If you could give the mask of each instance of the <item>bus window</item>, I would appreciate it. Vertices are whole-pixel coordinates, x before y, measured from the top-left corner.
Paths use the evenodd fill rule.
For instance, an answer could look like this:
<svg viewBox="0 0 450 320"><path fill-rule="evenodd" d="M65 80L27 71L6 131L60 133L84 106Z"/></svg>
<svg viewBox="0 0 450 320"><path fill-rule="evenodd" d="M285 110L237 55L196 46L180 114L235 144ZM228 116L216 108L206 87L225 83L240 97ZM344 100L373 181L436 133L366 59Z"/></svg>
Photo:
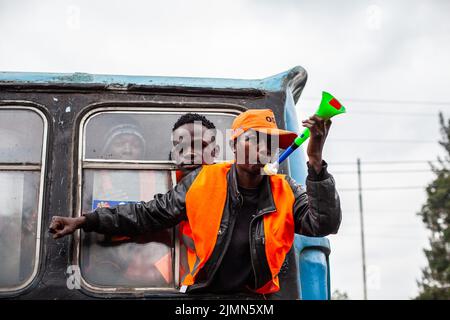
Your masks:
<svg viewBox="0 0 450 320"><path fill-rule="evenodd" d="M173 125L183 113L179 112L123 111L104 111L90 116L82 125L83 152L82 157L82 202L81 209L83 213L91 211L98 207L107 207L134 202L151 200L155 194L167 192L175 183L173 165L169 158L172 146L171 135ZM178 276L176 236L173 228L136 237L116 236L106 236L94 233L81 233L80 268L84 280L96 290L119 288L123 290L137 288L151 289L174 288L178 286ZM221 131L223 138L218 142L223 151L228 145L225 140L225 129L230 128L235 115L228 113L203 113ZM226 160L224 153L218 160Z"/></svg>
<svg viewBox="0 0 450 320"><path fill-rule="evenodd" d="M43 133L44 129L43 120L36 112L28 110L19 110L5 109L1 106L0 113L0 163L33 163L38 164L41 162L43 138Z"/></svg>
<svg viewBox="0 0 450 320"><path fill-rule="evenodd" d="M14 291L22 288L31 282L37 271L40 244L39 239L42 191L44 172L44 163L46 132L46 119L39 111L25 107L0 107L0 114L0 219L0 291Z"/></svg>
<svg viewBox="0 0 450 320"><path fill-rule="evenodd" d="M84 160L96 160L117 161L121 160L148 161L164 163L169 163L169 155L172 146L171 141L172 126L183 113L178 112L138 113L112 112L104 112L95 115L86 122L85 134L85 149ZM198 112L204 115L215 124L219 134L217 142L221 150L218 161L229 160L233 158L231 149L227 140L226 129L231 128L232 121L234 120L235 114Z"/></svg>
<svg viewBox="0 0 450 320"><path fill-rule="evenodd" d="M83 233L83 247L88 250L82 250L82 268L85 278L88 282L97 286L166 287L173 286L172 256L173 238L173 230L165 230L148 236L141 236L132 238L119 236L109 237L94 233ZM89 211L99 207L108 207L130 202L135 202L152 199L154 194L167 192L172 184L170 172L154 170L99 170L85 169L84 176L83 208Z"/></svg>

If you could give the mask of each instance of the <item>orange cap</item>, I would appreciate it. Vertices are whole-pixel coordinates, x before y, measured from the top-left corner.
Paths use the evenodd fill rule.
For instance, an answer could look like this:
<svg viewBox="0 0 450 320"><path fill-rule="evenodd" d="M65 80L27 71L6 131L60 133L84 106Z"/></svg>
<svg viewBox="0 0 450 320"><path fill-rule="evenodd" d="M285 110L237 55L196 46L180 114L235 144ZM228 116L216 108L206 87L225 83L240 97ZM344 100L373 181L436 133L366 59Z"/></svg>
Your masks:
<svg viewBox="0 0 450 320"><path fill-rule="evenodd" d="M292 143L297 136L297 134L293 132L288 131L279 129L276 123L273 111L269 109L250 109L237 116L233 122L232 126L232 130L233 130L231 139L234 140L239 136L246 131L250 129L271 135L279 136L279 146L284 149L288 148Z"/></svg>

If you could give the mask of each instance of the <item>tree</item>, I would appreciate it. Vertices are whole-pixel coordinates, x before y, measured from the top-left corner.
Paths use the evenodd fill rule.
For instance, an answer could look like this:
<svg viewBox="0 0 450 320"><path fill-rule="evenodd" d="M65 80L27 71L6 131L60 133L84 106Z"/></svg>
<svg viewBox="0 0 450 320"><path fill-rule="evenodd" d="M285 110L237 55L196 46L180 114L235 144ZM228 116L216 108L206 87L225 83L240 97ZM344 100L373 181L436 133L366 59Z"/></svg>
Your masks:
<svg viewBox="0 0 450 320"><path fill-rule="evenodd" d="M422 218L422 220L431 233L429 240L430 248L424 250L428 262L428 266L422 270L422 278L418 283L420 291L417 299L443 299L450 300L450 193L450 118L446 124L442 112L439 115L442 137L442 141L438 143L444 147L446 153L444 159L438 158L438 166L430 164L432 170L436 176L434 180L426 187L427 196L427 200L419 214Z"/></svg>
<svg viewBox="0 0 450 320"><path fill-rule="evenodd" d="M349 300L348 294L345 292L341 292L338 290L334 290L333 294L332 292L331 300Z"/></svg>

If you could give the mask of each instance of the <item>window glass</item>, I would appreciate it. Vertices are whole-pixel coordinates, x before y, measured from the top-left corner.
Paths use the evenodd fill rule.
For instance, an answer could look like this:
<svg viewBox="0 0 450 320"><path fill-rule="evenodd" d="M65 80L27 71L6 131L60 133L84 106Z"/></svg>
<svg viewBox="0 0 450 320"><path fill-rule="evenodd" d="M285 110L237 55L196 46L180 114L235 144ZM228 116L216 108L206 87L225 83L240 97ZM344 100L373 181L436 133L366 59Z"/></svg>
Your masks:
<svg viewBox="0 0 450 320"><path fill-rule="evenodd" d="M86 129L86 136L85 159L92 159L121 160L140 160L167 161L172 147L171 135L173 126L178 119L183 113L137 113L109 112L95 115L87 122ZM219 132L217 142L221 150L217 160L232 160L232 153L226 135L226 129L230 129L235 116L231 114L221 114L199 113L206 117L209 121L213 122Z"/></svg>
<svg viewBox="0 0 450 320"><path fill-rule="evenodd" d="M0 162L5 169L0 170L0 291L7 291L16 290L27 285L35 273L37 263L36 259L39 248L38 222L40 210L39 205L41 172L38 166L30 170L27 164L40 164L43 150L44 132L44 120L37 112L27 109L17 109L12 108L0 108Z"/></svg>
<svg viewBox="0 0 450 320"><path fill-rule="evenodd" d="M152 288L174 287L173 254L174 241L173 228L137 237L115 236L106 236L95 233L82 233L81 259L80 263L83 276L91 285L106 287L139 287ZM83 185L83 212L88 212L100 206L106 207L135 202L151 200L156 193L166 193L172 185L170 171L146 170L84 170Z"/></svg>
<svg viewBox="0 0 450 320"><path fill-rule="evenodd" d="M41 157L44 125L42 119L37 113L30 110L0 110L0 163L41 163Z"/></svg>
<svg viewBox="0 0 450 320"><path fill-rule="evenodd" d="M28 172L0 171L0 278L0 288L9 288L19 286L27 281L32 275L35 263L37 230L38 206L39 186L40 172Z"/></svg>

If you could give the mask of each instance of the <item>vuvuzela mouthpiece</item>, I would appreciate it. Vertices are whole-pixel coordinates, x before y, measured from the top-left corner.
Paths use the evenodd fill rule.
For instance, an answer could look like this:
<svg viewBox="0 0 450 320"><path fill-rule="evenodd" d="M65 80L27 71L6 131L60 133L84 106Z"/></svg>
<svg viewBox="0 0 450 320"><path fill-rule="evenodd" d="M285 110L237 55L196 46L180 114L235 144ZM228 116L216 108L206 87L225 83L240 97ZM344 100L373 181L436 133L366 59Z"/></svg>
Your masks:
<svg viewBox="0 0 450 320"><path fill-rule="evenodd" d="M278 172L279 166L277 162L273 163L268 163L264 166L263 170L265 174L270 175L276 175Z"/></svg>

